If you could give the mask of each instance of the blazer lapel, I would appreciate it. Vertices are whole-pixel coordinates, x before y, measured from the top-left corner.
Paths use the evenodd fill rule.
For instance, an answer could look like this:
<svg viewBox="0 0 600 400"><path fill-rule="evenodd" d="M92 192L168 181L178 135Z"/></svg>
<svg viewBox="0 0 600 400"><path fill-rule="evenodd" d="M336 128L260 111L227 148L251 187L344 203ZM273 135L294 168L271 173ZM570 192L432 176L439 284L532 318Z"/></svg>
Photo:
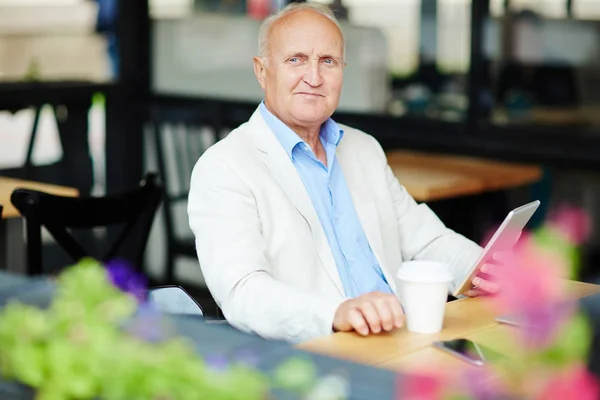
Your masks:
<svg viewBox="0 0 600 400"><path fill-rule="evenodd" d="M371 248L388 283L392 291L396 292L394 277L390 275L384 249L377 209L373 196L372 189L367 185L368 177L363 173L362 163L366 161L361 158L359 149L343 146L343 139L340 143L336 156L344 174L344 177L352 198L354 207Z"/></svg>
<svg viewBox="0 0 600 400"><path fill-rule="evenodd" d="M250 127L249 132L263 161L291 201L310 226L318 255L322 264L341 295L346 296L337 267L326 236L314 207L302 181L288 155L260 114L261 110L257 109L249 121Z"/></svg>

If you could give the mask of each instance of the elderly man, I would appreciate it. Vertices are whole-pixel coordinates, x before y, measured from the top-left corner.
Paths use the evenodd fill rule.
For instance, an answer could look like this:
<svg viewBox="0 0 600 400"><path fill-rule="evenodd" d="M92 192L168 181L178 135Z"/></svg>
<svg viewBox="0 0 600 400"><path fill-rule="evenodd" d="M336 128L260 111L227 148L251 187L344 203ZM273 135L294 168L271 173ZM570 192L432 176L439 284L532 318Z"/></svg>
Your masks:
<svg viewBox="0 0 600 400"><path fill-rule="evenodd" d="M358 130L337 124L330 118L337 106L342 88L344 66L344 38L336 19L328 8L314 3L294 3L264 21L259 33L259 56L254 59L255 75L264 92L264 99L250 119L208 150L197 162L192 176L188 209L190 225L195 235L199 260L207 285L229 322L240 329L266 337L298 342L340 331L354 330L363 335L400 328L403 322L402 308L396 296L395 276L403 260L424 259L441 261L451 266L458 283L482 251L479 246L448 229L425 204L418 205L399 183L388 166L384 152L374 138ZM496 291L493 283L476 277L479 290Z"/></svg>

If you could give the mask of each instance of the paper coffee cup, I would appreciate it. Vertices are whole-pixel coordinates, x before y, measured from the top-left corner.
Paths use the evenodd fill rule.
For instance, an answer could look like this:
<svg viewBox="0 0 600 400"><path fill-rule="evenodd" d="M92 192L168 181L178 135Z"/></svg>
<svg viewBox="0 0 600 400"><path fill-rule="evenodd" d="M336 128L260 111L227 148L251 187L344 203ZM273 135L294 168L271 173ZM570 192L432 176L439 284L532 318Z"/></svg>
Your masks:
<svg viewBox="0 0 600 400"><path fill-rule="evenodd" d="M450 269L446 264L433 261L411 261L403 263L397 274L397 278L399 299L405 312L406 324L408 331L420 333L435 333L442 330L446 302L449 291L449 286L453 279Z"/></svg>

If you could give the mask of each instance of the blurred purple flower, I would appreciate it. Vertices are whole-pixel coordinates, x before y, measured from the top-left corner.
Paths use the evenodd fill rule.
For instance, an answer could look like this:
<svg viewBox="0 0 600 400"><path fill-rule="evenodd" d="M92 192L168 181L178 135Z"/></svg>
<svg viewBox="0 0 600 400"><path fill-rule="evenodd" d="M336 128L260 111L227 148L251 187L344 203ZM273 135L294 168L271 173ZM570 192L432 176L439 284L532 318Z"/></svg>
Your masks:
<svg viewBox="0 0 600 400"><path fill-rule="evenodd" d="M249 349L240 349L234 356L236 361L242 364L252 367L256 367L260 360L256 353Z"/></svg>
<svg viewBox="0 0 600 400"><path fill-rule="evenodd" d="M537 347L549 344L559 330L562 323L571 316L572 308L564 300L564 282L565 274L564 261L540 247L536 243L530 236L524 235L498 271L495 277L502 290L492 298L497 311L501 315L511 315L518 319L522 327L520 331L528 345Z"/></svg>
<svg viewBox="0 0 600 400"><path fill-rule="evenodd" d="M474 400L494 400L506 397L504 388L495 372L488 368L469 368L464 371L462 378L462 383L469 396L468 398Z"/></svg>
<svg viewBox="0 0 600 400"><path fill-rule="evenodd" d="M575 311L574 303L567 301L562 302L553 302L534 308L525 308L516 315L519 324L522 328L520 331L525 344L532 347L545 347L551 345L559 331L558 327L562 326L573 314Z"/></svg>
<svg viewBox="0 0 600 400"><path fill-rule="evenodd" d="M169 327L163 315L159 311L152 307L150 303L142 303L139 307L136 313L126 327L127 332L140 339L149 342L158 342L166 340L171 336L170 334Z"/></svg>
<svg viewBox="0 0 600 400"><path fill-rule="evenodd" d="M138 303L144 303L146 300L146 296L147 280L143 275L136 272L127 261L117 259L111 261L106 264L106 269L108 273L108 276L112 284L121 290L132 295L137 299Z"/></svg>
<svg viewBox="0 0 600 400"><path fill-rule="evenodd" d="M212 369L219 372L223 371L227 369L229 365L229 361L228 360L225 356L217 354L213 354L206 357L205 356L205 361L208 366Z"/></svg>

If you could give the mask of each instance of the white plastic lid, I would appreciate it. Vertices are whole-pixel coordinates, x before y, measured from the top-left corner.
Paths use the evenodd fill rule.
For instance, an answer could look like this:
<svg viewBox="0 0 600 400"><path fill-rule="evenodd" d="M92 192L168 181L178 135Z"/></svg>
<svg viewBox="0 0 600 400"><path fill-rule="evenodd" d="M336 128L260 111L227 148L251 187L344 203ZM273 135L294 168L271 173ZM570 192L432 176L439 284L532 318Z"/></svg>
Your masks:
<svg viewBox="0 0 600 400"><path fill-rule="evenodd" d="M450 282L455 278L447 265L443 263L434 261L409 261L403 263L397 274L397 278L404 281L420 283L445 283Z"/></svg>

